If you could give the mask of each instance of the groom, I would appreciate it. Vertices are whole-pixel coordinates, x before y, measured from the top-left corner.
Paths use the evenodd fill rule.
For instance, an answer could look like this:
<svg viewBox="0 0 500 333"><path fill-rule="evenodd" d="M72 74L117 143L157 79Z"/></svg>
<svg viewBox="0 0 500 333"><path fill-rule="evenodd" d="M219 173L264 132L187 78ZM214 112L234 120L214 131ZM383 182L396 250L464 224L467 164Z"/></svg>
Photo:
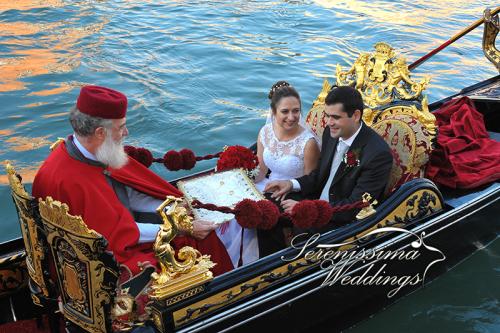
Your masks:
<svg viewBox="0 0 500 333"><path fill-rule="evenodd" d="M273 192L272 197L277 199L282 198L290 192L300 192L302 198L308 198L326 200L333 206L349 204L361 200L364 193L369 193L373 199L381 199L388 181L392 165L392 157L390 149L384 140L373 130L362 122L363 106L362 95L355 89L348 86L342 86L333 89L329 92L325 100L325 113L327 124L322 137L322 147L318 167L309 174L296 179L272 181L267 184L265 192ZM341 224L354 221L357 211L349 211L335 214L332 220ZM285 212L290 213L298 201L288 199L280 202ZM332 222L326 229L332 229Z"/></svg>

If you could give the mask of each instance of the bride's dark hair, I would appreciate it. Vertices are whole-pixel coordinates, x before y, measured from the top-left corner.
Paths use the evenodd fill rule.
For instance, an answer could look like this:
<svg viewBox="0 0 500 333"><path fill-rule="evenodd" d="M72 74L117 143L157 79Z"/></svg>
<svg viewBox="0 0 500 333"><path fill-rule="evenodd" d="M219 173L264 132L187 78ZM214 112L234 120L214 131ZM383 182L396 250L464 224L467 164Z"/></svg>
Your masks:
<svg viewBox="0 0 500 333"><path fill-rule="evenodd" d="M296 98L300 101L300 97L297 91L288 82L284 81L278 81L272 86L270 91L268 97L271 101L270 105L273 112L276 112L276 106L282 98L291 96Z"/></svg>

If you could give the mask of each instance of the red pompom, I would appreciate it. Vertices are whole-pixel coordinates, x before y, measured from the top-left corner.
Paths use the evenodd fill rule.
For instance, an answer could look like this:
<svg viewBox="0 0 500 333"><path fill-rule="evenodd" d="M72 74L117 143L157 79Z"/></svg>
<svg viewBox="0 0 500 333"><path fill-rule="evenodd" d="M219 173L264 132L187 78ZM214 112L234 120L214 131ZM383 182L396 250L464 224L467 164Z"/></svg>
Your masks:
<svg viewBox="0 0 500 333"><path fill-rule="evenodd" d="M182 169L188 170L192 169L195 165L196 163L196 159L195 155L192 150L187 149L183 149L179 152L182 157L182 160L183 164Z"/></svg>
<svg viewBox="0 0 500 333"><path fill-rule="evenodd" d="M322 200L314 200L314 201L318 215L317 219L314 225L314 227L320 228L324 226L330 222L332 215L332 209L328 201Z"/></svg>
<svg viewBox="0 0 500 333"><path fill-rule="evenodd" d="M262 213L262 223L258 227L259 229L268 230L274 227L278 221L280 216L280 212L278 208L275 204L268 200L261 200L257 202L257 203Z"/></svg>
<svg viewBox="0 0 500 333"><path fill-rule="evenodd" d="M164 164L167 169L172 171L176 171L181 169L183 165L183 161L182 157L180 153L174 150L169 150L164 156L163 161L164 159Z"/></svg>
<svg viewBox="0 0 500 333"><path fill-rule="evenodd" d="M295 206L292 211L292 223L297 227L302 229L306 229L314 226L317 220L318 216L316 205L313 200L305 200L298 202Z"/></svg>
<svg viewBox="0 0 500 333"><path fill-rule="evenodd" d="M137 148L133 147L135 146L126 145L125 147L124 145L124 151L131 157L135 159L136 151L137 153Z"/></svg>
<svg viewBox="0 0 500 333"><path fill-rule="evenodd" d="M137 151L137 157L136 159L145 166L149 168L151 165L153 161L153 156L151 152L147 149L143 148L138 148Z"/></svg>
<svg viewBox="0 0 500 333"><path fill-rule="evenodd" d="M241 227L246 228L254 228L261 224L262 224L263 214L259 206L255 201L248 199L244 199L236 204L235 209L235 216L237 221Z"/></svg>

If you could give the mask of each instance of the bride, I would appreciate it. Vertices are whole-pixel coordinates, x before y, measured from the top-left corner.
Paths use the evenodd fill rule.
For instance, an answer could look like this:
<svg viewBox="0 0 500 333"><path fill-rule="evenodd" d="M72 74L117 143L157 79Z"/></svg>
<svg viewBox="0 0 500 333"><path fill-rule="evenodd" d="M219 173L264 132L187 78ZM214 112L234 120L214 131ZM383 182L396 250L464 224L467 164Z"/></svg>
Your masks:
<svg viewBox="0 0 500 333"><path fill-rule="evenodd" d="M320 152L317 138L307 126L301 117L301 102L298 91L285 81L278 81L271 88L269 95L271 110L266 123L260 130L257 141L257 152L260 170L256 180L256 187L262 192L268 181L273 180L296 178L309 173L316 168ZM224 224L216 230L219 237L226 247L234 266L237 267L254 261L259 258L259 243L256 229L242 229L236 221L233 220ZM261 257L271 253L278 249L270 249L262 245L266 243L275 244L277 240L284 245L284 235L281 227L277 227L273 230L259 233L261 240ZM270 238L281 238L266 242L261 238ZM268 178L265 176L271 171Z"/></svg>

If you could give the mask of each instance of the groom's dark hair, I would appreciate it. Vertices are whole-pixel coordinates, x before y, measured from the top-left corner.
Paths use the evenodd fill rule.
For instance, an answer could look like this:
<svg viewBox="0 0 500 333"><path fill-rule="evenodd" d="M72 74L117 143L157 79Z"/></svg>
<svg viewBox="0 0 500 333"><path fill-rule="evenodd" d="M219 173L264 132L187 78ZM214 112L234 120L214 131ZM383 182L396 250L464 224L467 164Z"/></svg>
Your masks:
<svg viewBox="0 0 500 333"><path fill-rule="evenodd" d="M364 105L362 97L359 91L349 86L341 86L339 87L333 87L329 92L325 100L325 105L331 105L339 103L343 104L343 111L347 113L351 118L355 110L361 110L361 116L362 118Z"/></svg>

